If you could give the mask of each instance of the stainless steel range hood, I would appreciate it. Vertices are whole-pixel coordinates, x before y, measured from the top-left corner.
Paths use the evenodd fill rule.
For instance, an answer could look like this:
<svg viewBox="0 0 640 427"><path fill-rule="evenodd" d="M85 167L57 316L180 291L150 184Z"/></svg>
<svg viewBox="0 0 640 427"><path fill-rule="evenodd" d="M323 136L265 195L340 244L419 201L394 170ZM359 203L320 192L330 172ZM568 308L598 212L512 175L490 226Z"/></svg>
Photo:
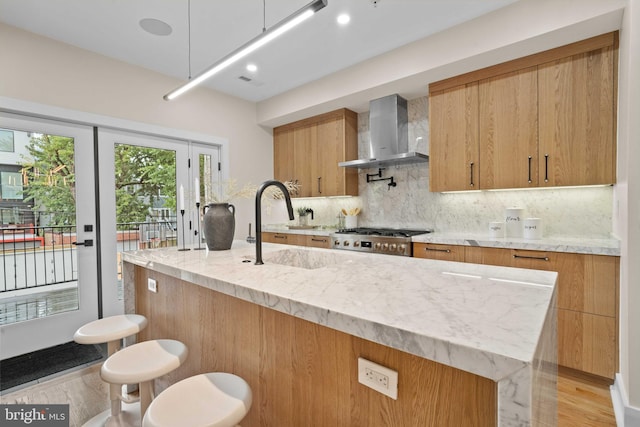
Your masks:
<svg viewBox="0 0 640 427"><path fill-rule="evenodd" d="M370 112L369 116L370 130L369 158L341 162L337 164L342 167L363 168L385 167L389 166L415 163L428 161L428 155L421 153L408 151L408 125L407 100L396 94L370 101Z"/></svg>

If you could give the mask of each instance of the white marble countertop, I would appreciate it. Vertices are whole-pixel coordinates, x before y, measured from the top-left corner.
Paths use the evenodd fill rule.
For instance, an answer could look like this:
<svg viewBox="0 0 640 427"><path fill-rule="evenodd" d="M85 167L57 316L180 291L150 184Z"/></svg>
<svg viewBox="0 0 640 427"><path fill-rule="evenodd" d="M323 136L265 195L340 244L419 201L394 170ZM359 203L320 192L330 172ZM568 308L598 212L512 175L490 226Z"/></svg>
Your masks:
<svg viewBox="0 0 640 427"><path fill-rule="evenodd" d="M620 256L620 240L616 238L600 238L566 237L559 236L545 237L539 240L531 240L520 238L492 238L488 234L452 233L435 232L412 237L412 242L486 247L574 253L615 256ZM305 230L295 229L289 229L284 226L265 226L262 231L295 234L321 235L327 236L336 231L335 229L327 229L321 228Z"/></svg>
<svg viewBox="0 0 640 427"><path fill-rule="evenodd" d="M537 240L531 240L520 238L492 238L487 235L477 234L479 235L450 233L439 233L435 233L425 234L413 237L412 242L430 243L486 247L531 250L587 254L617 256L620 256L620 240L613 238L602 238L598 239L592 238L562 237L547 237Z"/></svg>
<svg viewBox="0 0 640 427"><path fill-rule="evenodd" d="M242 241L234 241L232 249L227 251L177 251L175 247L122 253L124 261L156 271L251 302L491 379L501 383L532 365L544 330L545 320L553 299L557 273L551 272L448 262L375 254L368 254L263 243L264 265L254 266L255 246ZM503 410L523 411L522 401L504 406L505 397L501 391L501 420Z"/></svg>

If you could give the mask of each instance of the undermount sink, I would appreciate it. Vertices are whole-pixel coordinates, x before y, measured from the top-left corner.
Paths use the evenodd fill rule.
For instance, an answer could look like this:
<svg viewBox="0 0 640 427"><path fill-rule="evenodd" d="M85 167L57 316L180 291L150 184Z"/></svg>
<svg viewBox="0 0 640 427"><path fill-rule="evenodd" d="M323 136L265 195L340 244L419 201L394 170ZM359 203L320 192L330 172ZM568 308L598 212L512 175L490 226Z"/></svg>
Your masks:
<svg viewBox="0 0 640 427"><path fill-rule="evenodd" d="M299 268L310 269L316 269L338 264L343 264L352 262L351 260L345 259L344 255L327 251L314 251L295 249L287 249L264 255L264 260L265 264L276 264Z"/></svg>

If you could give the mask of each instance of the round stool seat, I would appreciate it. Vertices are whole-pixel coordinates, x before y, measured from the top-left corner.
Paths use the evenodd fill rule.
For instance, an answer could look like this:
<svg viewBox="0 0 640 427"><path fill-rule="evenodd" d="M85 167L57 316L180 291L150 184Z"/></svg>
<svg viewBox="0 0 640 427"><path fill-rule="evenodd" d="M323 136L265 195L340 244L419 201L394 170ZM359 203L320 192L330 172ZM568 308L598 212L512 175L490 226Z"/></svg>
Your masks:
<svg viewBox="0 0 640 427"><path fill-rule="evenodd" d="M103 364L101 370L101 376L104 381L117 384L130 384L150 381L168 373L179 367L187 357L187 348L181 341L166 339L160 339L141 342L124 348L110 356Z"/></svg>
<svg viewBox="0 0 640 427"><path fill-rule="evenodd" d="M143 418L143 427L181 426L200 427L233 427L247 415L252 403L252 394L249 386L244 379L229 373L206 373L187 378L169 387L157 396L148 409Z"/></svg>
<svg viewBox="0 0 640 427"><path fill-rule="evenodd" d="M98 344L118 340L136 334L145 328L148 322L145 316L134 314L127 314L125 315L116 315L96 320L86 324L77 330L74 335L75 342L82 344Z"/></svg>

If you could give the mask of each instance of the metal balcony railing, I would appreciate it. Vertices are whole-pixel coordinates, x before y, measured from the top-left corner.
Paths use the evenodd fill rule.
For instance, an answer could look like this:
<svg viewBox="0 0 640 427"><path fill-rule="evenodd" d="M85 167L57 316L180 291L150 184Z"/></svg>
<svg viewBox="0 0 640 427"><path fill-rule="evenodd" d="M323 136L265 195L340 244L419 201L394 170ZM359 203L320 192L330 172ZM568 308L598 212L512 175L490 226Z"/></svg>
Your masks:
<svg viewBox="0 0 640 427"><path fill-rule="evenodd" d="M0 224L0 276L2 280L0 287L0 294L8 292L54 285L77 281L78 270L76 248L76 225L60 226L38 226L31 224ZM174 217L155 221L117 224L117 252L151 248L173 246L177 244L176 222ZM118 274L122 270L118 266ZM120 265L120 256L117 261Z"/></svg>
<svg viewBox="0 0 640 427"><path fill-rule="evenodd" d="M54 218L76 217L73 213L45 213L12 207L0 209L0 321L0 325L10 324L78 309L78 268L75 225L51 226ZM141 249L172 246L177 246L176 218L167 216L165 211L162 215L147 222L123 223L117 224L116 248L117 252L117 278L118 294L122 299L121 260L121 252Z"/></svg>

